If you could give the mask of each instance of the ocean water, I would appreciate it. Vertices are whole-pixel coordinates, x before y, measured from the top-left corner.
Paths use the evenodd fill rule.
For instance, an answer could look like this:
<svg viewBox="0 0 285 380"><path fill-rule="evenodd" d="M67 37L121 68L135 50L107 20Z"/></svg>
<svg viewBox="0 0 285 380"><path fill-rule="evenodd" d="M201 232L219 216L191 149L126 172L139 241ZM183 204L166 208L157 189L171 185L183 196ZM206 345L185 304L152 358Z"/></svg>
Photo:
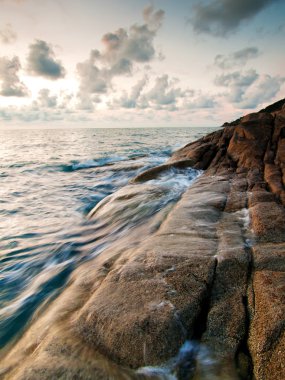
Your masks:
<svg viewBox="0 0 285 380"><path fill-rule="evenodd" d="M148 226L144 234L151 234L158 228L159 223L199 173L193 169L168 171L155 180L149 182L147 191L140 192L140 185L129 185L131 179L148 168L164 163L174 150L212 131L211 128L171 128L166 129L91 129L37 130L0 130L0 333L0 350L18 338L30 321L34 314L60 294L68 283L71 273L82 263L100 254L113 242L135 233L138 226Z"/></svg>

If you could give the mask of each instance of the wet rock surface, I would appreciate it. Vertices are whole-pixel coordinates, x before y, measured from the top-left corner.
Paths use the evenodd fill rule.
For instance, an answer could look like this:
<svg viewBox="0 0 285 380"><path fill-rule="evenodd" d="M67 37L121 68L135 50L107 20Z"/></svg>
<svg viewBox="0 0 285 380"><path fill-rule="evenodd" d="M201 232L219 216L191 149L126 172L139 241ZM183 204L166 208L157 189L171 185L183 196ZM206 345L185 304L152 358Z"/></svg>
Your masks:
<svg viewBox="0 0 285 380"><path fill-rule="evenodd" d="M1 356L0 379L126 379L158 379L158 374L147 375L135 371L138 367L160 365L176 355L183 343L187 340L199 342L199 347L207 347L212 359L209 370L199 362L199 348L192 354L188 374L182 363L176 372L179 379L251 379L264 380L285 378L285 207L285 111L284 101L262 112L248 115L235 122L226 124L224 128L182 148L173 155L167 164L142 174L134 182L148 181L171 167L192 167L205 170L171 210L154 234L138 245L130 245L129 249L110 248L102 255L83 265L74 272L70 285L30 327L16 345Z"/></svg>

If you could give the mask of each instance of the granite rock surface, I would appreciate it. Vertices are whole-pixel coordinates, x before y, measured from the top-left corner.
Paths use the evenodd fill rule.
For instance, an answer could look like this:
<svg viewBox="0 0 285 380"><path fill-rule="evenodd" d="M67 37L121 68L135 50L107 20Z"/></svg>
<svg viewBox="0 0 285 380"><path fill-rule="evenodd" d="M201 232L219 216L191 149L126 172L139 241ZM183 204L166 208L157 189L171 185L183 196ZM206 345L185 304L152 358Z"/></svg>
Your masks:
<svg viewBox="0 0 285 380"><path fill-rule="evenodd" d="M0 368L0 379L146 379L158 379L156 375L146 375L136 372L138 367L160 365L176 355L185 340L198 342L197 347L206 347L211 358L211 375L199 358L199 348L183 361L192 363L191 371L176 370L178 379L233 379L280 380L285 378L285 183L285 106L283 101L278 106L248 115L175 152L167 164L141 174L132 182L146 182L173 166L181 168L190 166L204 171L170 211L157 230L147 239L138 244L129 244L129 248L111 247L102 255L78 268L73 274L69 286L30 326L17 343L2 354Z"/></svg>

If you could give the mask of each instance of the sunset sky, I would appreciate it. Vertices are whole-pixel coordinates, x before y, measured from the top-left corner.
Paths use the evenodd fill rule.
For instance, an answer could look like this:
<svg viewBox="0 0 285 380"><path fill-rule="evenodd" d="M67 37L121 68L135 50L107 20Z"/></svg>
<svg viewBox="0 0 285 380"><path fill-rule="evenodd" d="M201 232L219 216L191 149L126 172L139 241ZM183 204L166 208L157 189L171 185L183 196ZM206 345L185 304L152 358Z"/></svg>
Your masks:
<svg viewBox="0 0 285 380"><path fill-rule="evenodd" d="M285 0L155 0L151 2L136 0L0 0L0 128L25 127L101 127L180 126L216 126L264 106L285 96Z"/></svg>

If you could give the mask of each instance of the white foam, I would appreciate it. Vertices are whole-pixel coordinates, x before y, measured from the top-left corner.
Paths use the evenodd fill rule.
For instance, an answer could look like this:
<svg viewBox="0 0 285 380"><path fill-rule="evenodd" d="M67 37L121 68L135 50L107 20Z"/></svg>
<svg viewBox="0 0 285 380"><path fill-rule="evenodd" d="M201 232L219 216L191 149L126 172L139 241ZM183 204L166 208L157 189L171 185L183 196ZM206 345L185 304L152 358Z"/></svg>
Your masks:
<svg viewBox="0 0 285 380"><path fill-rule="evenodd" d="M160 366L149 366L143 367L137 370L137 373L152 378L154 375L157 379L166 380L177 380L177 377L175 373L178 367L189 364L189 359L191 362L191 356L200 367L204 368L208 374L211 374L212 370L217 363L206 346L190 341L186 341L181 347L177 355L166 363L165 363Z"/></svg>
<svg viewBox="0 0 285 380"><path fill-rule="evenodd" d="M243 228L246 230L247 230L250 224L250 214L248 208L243 208L243 209L239 211L240 215L239 218L243 224Z"/></svg>

